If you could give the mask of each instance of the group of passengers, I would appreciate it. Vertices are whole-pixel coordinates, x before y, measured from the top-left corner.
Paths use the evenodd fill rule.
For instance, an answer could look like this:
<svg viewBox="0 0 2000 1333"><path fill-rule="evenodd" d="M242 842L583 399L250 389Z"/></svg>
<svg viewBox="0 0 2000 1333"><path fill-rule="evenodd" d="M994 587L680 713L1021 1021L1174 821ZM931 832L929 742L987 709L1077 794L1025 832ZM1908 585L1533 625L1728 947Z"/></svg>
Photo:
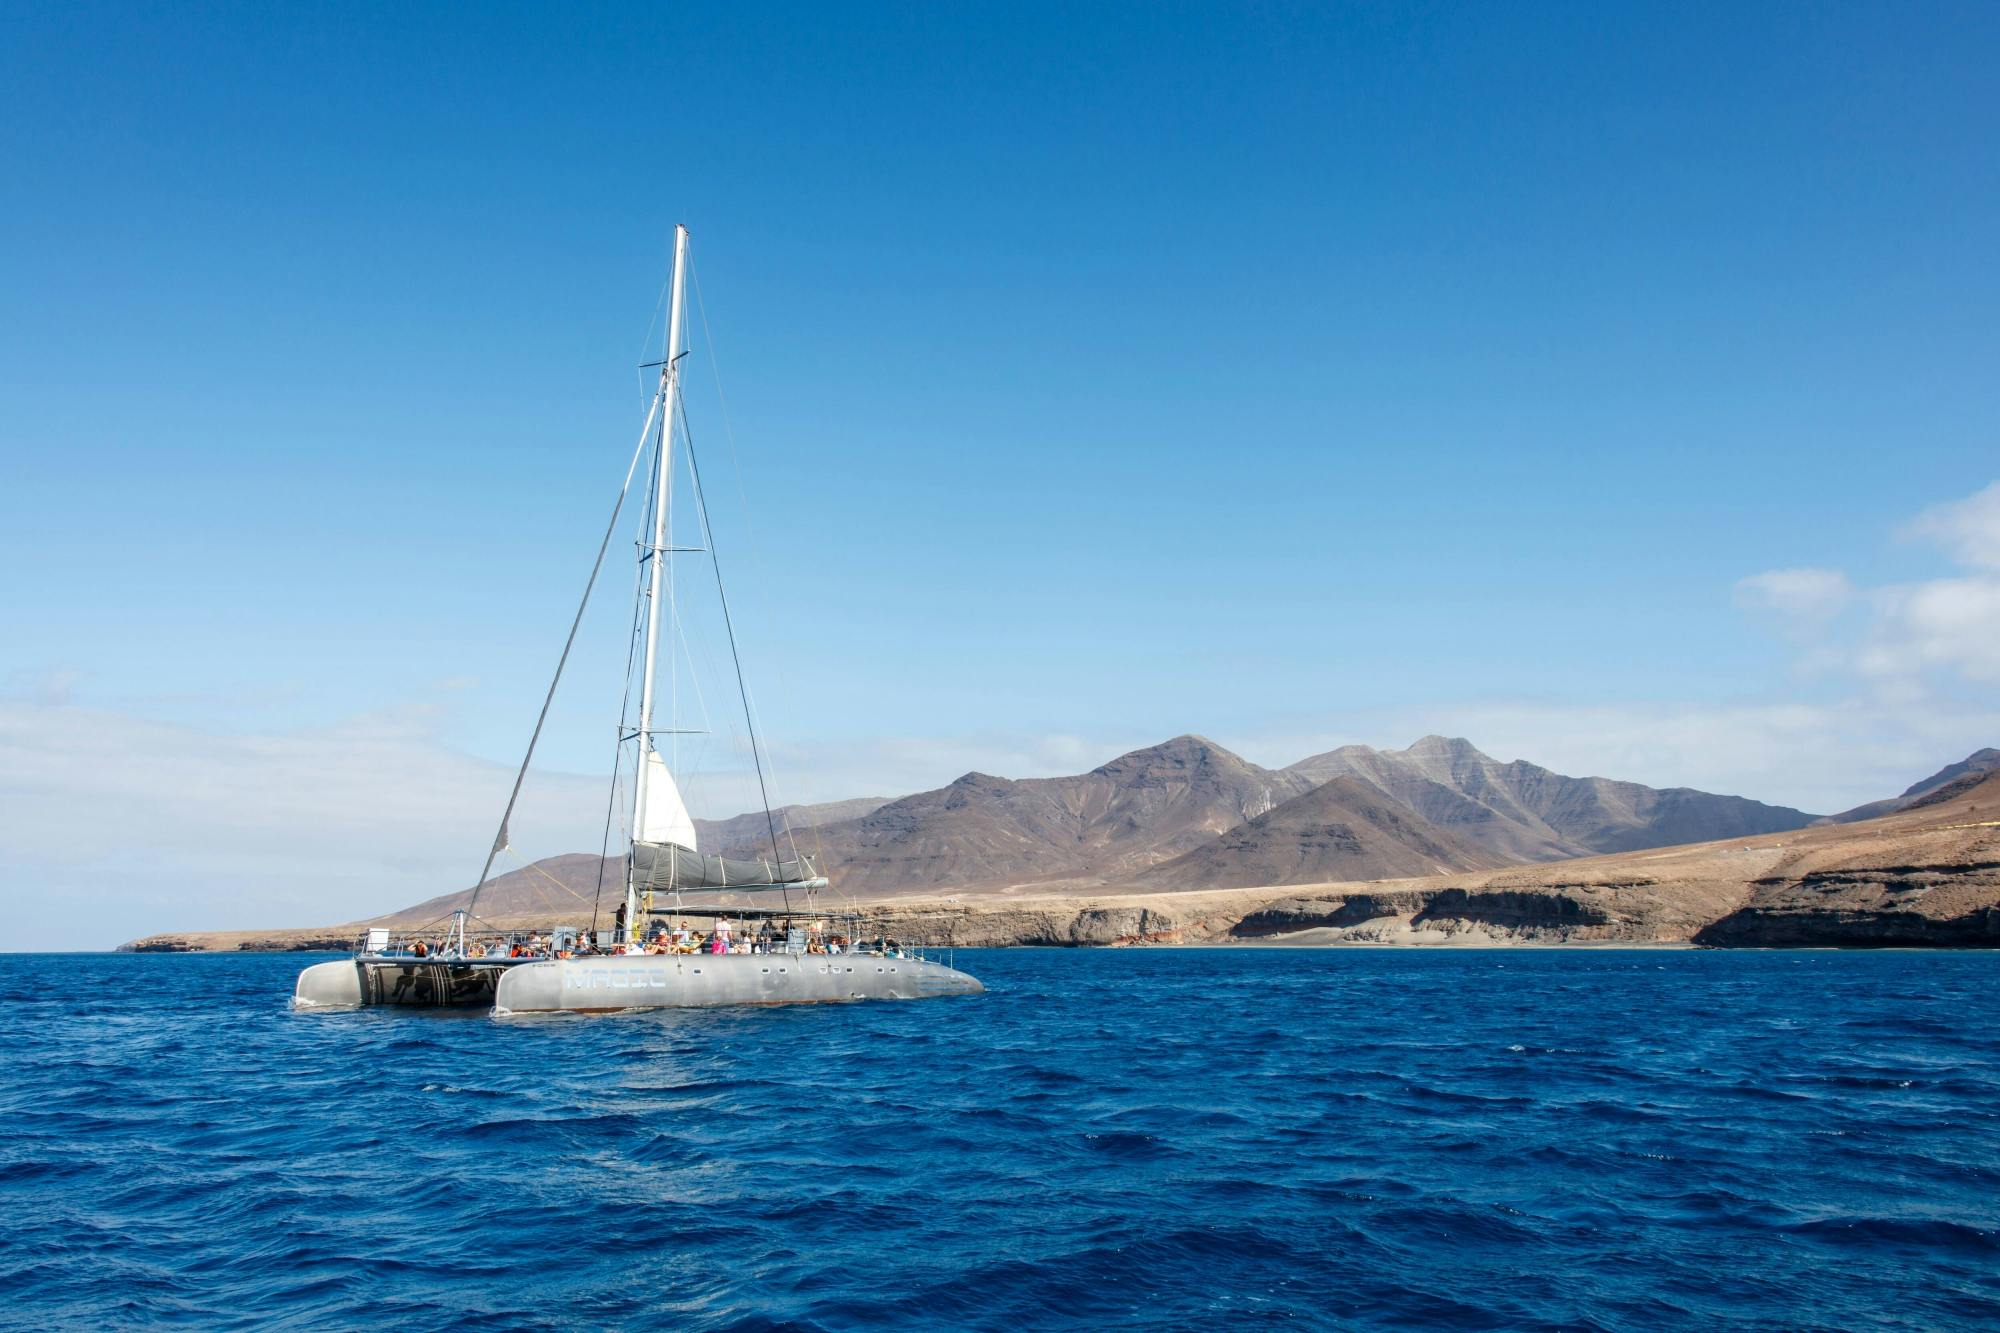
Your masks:
<svg viewBox="0 0 2000 1333"><path fill-rule="evenodd" d="M865 940L858 948L846 935L825 933L816 926L801 929L784 922L777 929L767 920L754 931L736 931L728 920L717 920L709 932L692 929L682 920L670 926L659 922L647 938L601 949L592 942L592 933L577 927L544 936L538 931L503 942L491 941L468 944L465 955L469 958L560 959L590 956L601 952L662 955L693 954L770 954L797 951L817 955L836 955L864 951L900 957L903 951L894 939L885 937L871 947ZM405 947L415 958L454 958L458 953L447 939L432 943L420 938Z"/></svg>
<svg viewBox="0 0 2000 1333"><path fill-rule="evenodd" d="M685 921L677 921L671 927L659 922L644 941L628 947L630 951L652 954L761 954L782 953L802 945L804 952L814 954L838 954L849 951L851 945L845 936L823 934L817 927L801 931L786 924L776 929L766 920L755 931L734 929L727 919L715 921L713 928L706 932L690 928Z"/></svg>

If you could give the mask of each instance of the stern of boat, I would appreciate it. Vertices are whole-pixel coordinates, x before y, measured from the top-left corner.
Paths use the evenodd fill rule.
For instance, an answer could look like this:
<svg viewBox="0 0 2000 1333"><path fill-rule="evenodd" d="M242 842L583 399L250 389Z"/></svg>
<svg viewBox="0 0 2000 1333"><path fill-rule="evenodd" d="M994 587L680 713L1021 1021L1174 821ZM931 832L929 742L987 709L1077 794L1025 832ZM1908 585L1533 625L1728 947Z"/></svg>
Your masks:
<svg viewBox="0 0 2000 1333"><path fill-rule="evenodd" d="M295 1008L357 1007L363 1003L360 972L352 958L313 964L302 970L296 981L293 1002Z"/></svg>

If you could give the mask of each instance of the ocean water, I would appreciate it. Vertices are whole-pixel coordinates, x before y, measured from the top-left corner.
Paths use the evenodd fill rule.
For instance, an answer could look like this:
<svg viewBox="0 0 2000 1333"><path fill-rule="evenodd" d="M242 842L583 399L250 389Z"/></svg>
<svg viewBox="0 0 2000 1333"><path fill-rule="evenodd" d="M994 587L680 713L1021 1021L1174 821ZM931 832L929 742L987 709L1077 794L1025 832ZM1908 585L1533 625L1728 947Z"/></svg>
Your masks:
<svg viewBox="0 0 2000 1333"><path fill-rule="evenodd" d="M1985 954L1283 950L959 951L991 993L974 999L510 1021L397 1011L292 1014L286 1000L303 956L11 956L0 958L0 1324L23 1326L807 1329L1140 1327L1937 1329L2000 1326L2000 962Z"/></svg>

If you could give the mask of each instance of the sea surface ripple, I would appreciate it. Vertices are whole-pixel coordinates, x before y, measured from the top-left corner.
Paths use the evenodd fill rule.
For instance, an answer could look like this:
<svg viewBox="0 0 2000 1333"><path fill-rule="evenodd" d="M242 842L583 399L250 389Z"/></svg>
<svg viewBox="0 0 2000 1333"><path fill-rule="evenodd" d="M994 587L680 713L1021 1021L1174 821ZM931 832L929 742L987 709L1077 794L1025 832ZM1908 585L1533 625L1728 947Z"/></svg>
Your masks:
<svg viewBox="0 0 2000 1333"><path fill-rule="evenodd" d="M291 1013L287 996L304 956L5 956L0 971L0 1324L66 1326L807 1329L1288 1326L1482 1329L1975 1328L2000 1322L2000 954L1160 949L958 952L991 991L970 999L508 1021L410 1012Z"/></svg>

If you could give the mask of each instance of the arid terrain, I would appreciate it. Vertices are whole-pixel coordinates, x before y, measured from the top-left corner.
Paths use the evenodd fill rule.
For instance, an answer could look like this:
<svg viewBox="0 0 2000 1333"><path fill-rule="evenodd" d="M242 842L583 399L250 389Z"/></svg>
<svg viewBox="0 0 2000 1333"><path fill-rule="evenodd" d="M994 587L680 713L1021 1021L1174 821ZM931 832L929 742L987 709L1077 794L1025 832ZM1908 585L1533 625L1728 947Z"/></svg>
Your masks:
<svg viewBox="0 0 2000 1333"><path fill-rule="evenodd" d="M1630 840L1648 825L1633 810L1691 807L1702 793L1621 792L1606 817L1602 792L1571 788L1550 818L1501 788L1482 802L1415 791L1461 816L1448 824L1428 820L1349 771L1286 796L1287 785L1191 737L1107 782L1102 769L1068 790L974 778L840 822L849 847L916 849L925 864L988 867L986 878L944 892L895 886L852 889L834 861L835 891L817 898L817 910L859 911L867 927L906 939L967 946L1278 943L1439 945L2000 946L2000 754L1985 750L1886 803L1887 813L1822 820L1750 802L1721 807L1724 819L1799 820L1795 826L1715 840L1503 866L1500 848L1545 828L1556 838L1576 838L1581 807L1590 837ZM594 902L604 921L619 894L617 863L573 854L495 879L481 899L481 918L507 928L588 922ZM305 929L153 935L125 947L145 951L348 948L367 924L417 928L450 912L461 892L371 921ZM997 877L989 869L1027 865L1022 838L994 808L1059 827L1080 807L1096 814L1096 829L1067 864L1116 867L1112 873ZM928 823L980 828L960 844L944 833L905 834ZM1458 742L1478 760L1457 756L1476 791L1488 760ZM1474 816L1506 796L1518 813ZM986 808L959 818L976 796L997 786ZM1135 811L1167 812L1151 830Z"/></svg>

